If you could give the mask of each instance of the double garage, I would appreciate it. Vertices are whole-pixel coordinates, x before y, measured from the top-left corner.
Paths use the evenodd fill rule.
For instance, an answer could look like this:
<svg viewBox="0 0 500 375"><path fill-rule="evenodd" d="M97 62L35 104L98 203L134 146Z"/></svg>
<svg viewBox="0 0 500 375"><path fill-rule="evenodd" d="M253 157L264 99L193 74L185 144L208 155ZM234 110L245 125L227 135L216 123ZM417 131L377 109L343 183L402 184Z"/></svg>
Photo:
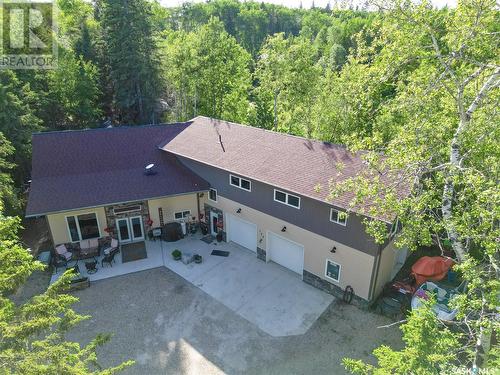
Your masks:
<svg viewBox="0 0 500 375"><path fill-rule="evenodd" d="M271 231L266 231L266 245L267 261L272 261L295 272L301 276L303 272L304 260L304 248L302 245L289 240ZM257 253L257 225L242 219L232 214L227 214L227 240L232 241Z"/></svg>

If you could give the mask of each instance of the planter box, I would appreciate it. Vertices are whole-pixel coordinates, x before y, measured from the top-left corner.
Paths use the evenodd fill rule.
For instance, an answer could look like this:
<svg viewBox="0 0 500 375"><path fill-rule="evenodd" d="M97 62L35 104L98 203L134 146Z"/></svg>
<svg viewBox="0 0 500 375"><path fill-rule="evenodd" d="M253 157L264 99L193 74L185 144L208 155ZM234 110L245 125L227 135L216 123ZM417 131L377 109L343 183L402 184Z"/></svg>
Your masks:
<svg viewBox="0 0 500 375"><path fill-rule="evenodd" d="M80 278L71 280L69 288L70 291L79 290L84 289L90 286L90 281L88 277L83 277L85 278Z"/></svg>

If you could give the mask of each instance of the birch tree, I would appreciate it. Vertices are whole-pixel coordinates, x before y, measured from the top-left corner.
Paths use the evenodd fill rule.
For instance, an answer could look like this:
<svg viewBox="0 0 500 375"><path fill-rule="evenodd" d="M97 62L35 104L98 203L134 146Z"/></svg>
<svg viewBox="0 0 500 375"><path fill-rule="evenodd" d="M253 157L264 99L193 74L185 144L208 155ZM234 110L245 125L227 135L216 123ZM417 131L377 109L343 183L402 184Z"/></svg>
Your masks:
<svg viewBox="0 0 500 375"><path fill-rule="evenodd" d="M373 216L388 215L396 218L396 226L402 228L395 237L396 245L415 248L421 245L436 245L443 251L451 251L457 264L456 269L468 283L468 292L452 301L459 309L456 325L462 332L459 336L461 345L454 349L455 366L475 371L479 368L491 366L498 354L497 348L487 357L492 332L499 330L498 313L499 280L500 196L499 182L500 170L500 137L498 108L500 79L499 46L499 13L493 0L467 0L459 2L457 9L437 11L426 1L416 4L397 0L378 4L382 11L381 26L371 46L365 46L363 53L370 62L370 69L376 69L382 79L395 82L396 95L380 105L373 121L373 130L370 137L351 143L353 149L369 149L365 156L368 167L366 173L341 185L331 187L331 197L349 190L355 192L351 205L360 207L369 200L371 204L364 210ZM367 227L380 243L388 238L387 230L375 221L366 221ZM371 373L375 368L369 367L349 368L361 373ZM379 357L379 367L389 369L386 358Z"/></svg>

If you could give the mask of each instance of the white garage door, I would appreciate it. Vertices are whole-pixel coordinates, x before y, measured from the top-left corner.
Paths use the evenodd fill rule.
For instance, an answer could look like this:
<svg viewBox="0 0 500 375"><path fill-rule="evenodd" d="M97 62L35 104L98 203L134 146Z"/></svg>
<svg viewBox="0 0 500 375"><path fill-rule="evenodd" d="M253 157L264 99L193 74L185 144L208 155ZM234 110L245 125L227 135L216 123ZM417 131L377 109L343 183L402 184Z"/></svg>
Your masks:
<svg viewBox="0 0 500 375"><path fill-rule="evenodd" d="M301 275L303 272L304 254L304 250L303 246L294 242L288 240L278 235L268 231L268 248L270 260L271 260Z"/></svg>
<svg viewBox="0 0 500 375"><path fill-rule="evenodd" d="M234 242L255 252L257 251L257 228L255 224L245 221L233 215L228 214L228 227L229 231L228 236L228 240Z"/></svg>

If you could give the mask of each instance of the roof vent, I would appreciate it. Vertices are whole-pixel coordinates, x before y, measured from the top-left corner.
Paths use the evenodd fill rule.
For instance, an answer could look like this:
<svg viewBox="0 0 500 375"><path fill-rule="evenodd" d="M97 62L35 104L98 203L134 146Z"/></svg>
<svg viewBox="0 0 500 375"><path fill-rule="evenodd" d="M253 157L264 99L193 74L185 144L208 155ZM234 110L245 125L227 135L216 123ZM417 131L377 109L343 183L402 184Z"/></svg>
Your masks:
<svg viewBox="0 0 500 375"><path fill-rule="evenodd" d="M155 164L153 163L146 165L144 172L145 175L155 175L157 172L154 167L155 167Z"/></svg>

